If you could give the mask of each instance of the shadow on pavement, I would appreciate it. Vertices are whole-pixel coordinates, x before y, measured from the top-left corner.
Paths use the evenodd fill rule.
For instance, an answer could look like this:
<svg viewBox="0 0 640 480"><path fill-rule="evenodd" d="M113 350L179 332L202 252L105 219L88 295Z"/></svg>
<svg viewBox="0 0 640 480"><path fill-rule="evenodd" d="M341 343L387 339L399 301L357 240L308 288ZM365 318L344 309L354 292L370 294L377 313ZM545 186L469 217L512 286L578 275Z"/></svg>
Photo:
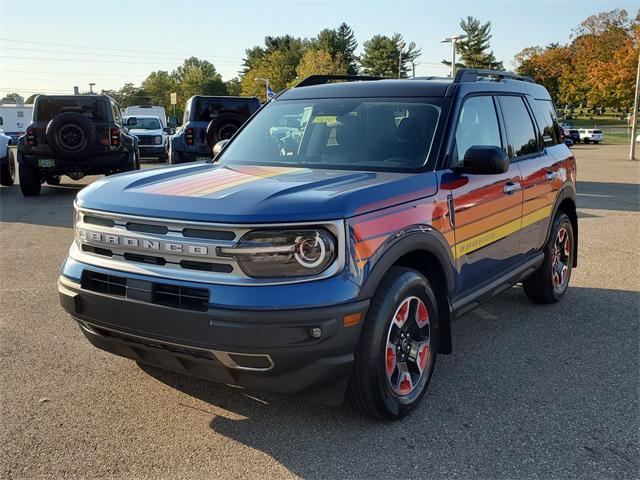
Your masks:
<svg viewBox="0 0 640 480"><path fill-rule="evenodd" d="M212 430L250 448L264 452L296 474L306 478L450 477L497 478L596 477L598 472L620 477L632 476L638 469L637 413L639 381L637 375L628 376L629 368L637 368L639 355L637 347L640 297L638 292L574 287L560 304L540 306L529 303L519 287L515 287L454 323L454 355L440 356L427 397L416 411L399 423L374 422L349 409L337 409L315 406L302 397L283 397L266 394L248 394L236 389L144 366L144 370L163 383L236 415L215 414L209 423ZM615 436L629 439L626 443L610 439Z"/></svg>
<svg viewBox="0 0 640 480"><path fill-rule="evenodd" d="M77 194L85 185L63 183L59 186L42 185L41 195L34 197L23 197L19 185L0 188L0 221L5 222L21 223L72 228L73 219L73 202Z"/></svg>
<svg viewBox="0 0 640 480"><path fill-rule="evenodd" d="M577 185L577 205L579 209L595 209L625 211L640 212L640 185L636 184L582 181L578 180Z"/></svg>

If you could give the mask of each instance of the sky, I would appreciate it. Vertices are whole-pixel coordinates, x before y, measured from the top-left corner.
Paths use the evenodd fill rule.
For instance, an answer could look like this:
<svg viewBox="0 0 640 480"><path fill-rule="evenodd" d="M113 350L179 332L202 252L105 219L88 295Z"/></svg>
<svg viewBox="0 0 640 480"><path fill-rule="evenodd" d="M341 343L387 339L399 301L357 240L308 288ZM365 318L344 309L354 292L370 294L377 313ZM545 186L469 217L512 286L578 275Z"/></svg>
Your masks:
<svg viewBox="0 0 640 480"><path fill-rule="evenodd" d="M0 98L10 92L17 92L26 97L33 93L72 93L74 84L87 91L89 82L96 83L95 90L116 89L128 82L138 85L152 70L172 70L190 55L211 61L225 80L235 77L240 69L245 49L263 44L264 37L288 34L303 37L313 37L324 28L334 28L344 21L351 26L360 44L357 53L361 53L363 42L376 34L401 33L407 42L414 41L422 50L422 56L417 60L416 75L446 75L449 70L439 62L452 54L450 44L441 43L442 38L460 32L460 18L470 15L492 23L491 47L499 60L510 70L514 55L526 47L557 42L568 43L573 29L590 14L624 7L634 16L640 6L640 1L581 0L577 1L553 0L499 0L435 1L423 0L387 1L335 0L313 1L288 1L108 0L0 0Z"/></svg>

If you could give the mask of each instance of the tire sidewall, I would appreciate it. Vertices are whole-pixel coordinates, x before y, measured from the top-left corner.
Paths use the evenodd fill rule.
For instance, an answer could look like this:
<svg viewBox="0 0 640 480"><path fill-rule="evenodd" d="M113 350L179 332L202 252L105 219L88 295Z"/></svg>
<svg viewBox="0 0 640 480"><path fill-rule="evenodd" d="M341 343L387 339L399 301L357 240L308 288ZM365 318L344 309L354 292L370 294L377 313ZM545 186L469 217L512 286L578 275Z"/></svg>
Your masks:
<svg viewBox="0 0 640 480"><path fill-rule="evenodd" d="M439 323L436 299L427 280L416 271L408 270L395 279L387 296L371 318L367 317L367 322L372 322L376 329L376 347L373 356L370 360L376 369L376 387L375 395L379 403L384 406L385 413L391 418L401 418L415 407L426 393L427 387L434 369L438 346ZM402 300L412 296L420 298L424 303L429 313L431 342L429 362L419 382L411 393L405 396L399 396L392 390L388 382L385 367L386 344L388 332L394 315Z"/></svg>

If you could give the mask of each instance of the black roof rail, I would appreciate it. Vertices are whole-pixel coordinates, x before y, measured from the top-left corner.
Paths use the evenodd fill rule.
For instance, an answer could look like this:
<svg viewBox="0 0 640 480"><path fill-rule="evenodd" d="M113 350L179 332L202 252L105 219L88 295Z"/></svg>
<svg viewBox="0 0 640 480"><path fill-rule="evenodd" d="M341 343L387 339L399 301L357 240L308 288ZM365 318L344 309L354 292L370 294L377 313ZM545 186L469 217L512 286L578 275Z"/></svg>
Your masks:
<svg viewBox="0 0 640 480"><path fill-rule="evenodd" d="M385 79L383 77L371 76L343 75L312 75L307 77L294 86L293 88L298 88L302 87L326 84L332 82L330 81L338 80L350 82L353 81L360 81L381 80Z"/></svg>
<svg viewBox="0 0 640 480"><path fill-rule="evenodd" d="M459 83L474 82L478 81L478 77L496 77L500 79L509 79L523 81L531 83L536 83L533 79L529 77L507 72L487 69L458 69L454 79L454 83Z"/></svg>

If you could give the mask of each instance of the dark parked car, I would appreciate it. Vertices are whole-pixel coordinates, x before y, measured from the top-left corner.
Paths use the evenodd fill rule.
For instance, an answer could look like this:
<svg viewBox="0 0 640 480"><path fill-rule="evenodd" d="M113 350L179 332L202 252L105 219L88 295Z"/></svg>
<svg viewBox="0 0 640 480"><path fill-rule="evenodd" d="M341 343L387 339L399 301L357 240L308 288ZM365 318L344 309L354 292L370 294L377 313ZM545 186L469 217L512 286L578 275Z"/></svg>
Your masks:
<svg viewBox="0 0 640 480"><path fill-rule="evenodd" d="M0 184L4 186L10 186L14 184L15 178L15 162L13 149L9 147L13 144L13 140L10 136L6 135L0 130Z"/></svg>
<svg viewBox="0 0 640 480"><path fill-rule="evenodd" d="M578 129L574 129L572 128L570 129L564 129L565 135L566 137L571 139L574 144L580 143L581 142L580 133Z"/></svg>
<svg viewBox="0 0 640 480"><path fill-rule="evenodd" d="M19 166L20 186L24 196L39 195L42 181L52 185L59 184L61 175L66 175L76 180L88 175L117 173L139 169L139 156L137 139L128 133L127 128L123 126L120 109L114 99L105 95L82 95L62 96L40 95L35 99L32 123L28 126L25 134L19 138L17 159Z"/></svg>
<svg viewBox="0 0 640 480"><path fill-rule="evenodd" d="M212 147L220 140L229 139L237 132L250 116L254 114L260 107L260 101L255 97L195 96L187 100L182 128L170 139L170 163L174 164L211 159L212 155Z"/></svg>
<svg viewBox="0 0 640 480"><path fill-rule="evenodd" d="M452 353L452 321L520 281L530 301L550 304L559 301L567 291L573 266L577 266L576 163L571 151L561 142L555 110L547 90L529 79L502 72L459 70L454 79L375 80L328 83L335 77L311 77L270 101L224 146L214 161L150 170L101 180L80 191L76 201L75 238L58 280L61 302L91 343L104 350L148 364L233 385L285 393L313 391L318 399L340 401L345 393L354 405L375 418L398 419L414 409L426 393L438 354Z"/></svg>

